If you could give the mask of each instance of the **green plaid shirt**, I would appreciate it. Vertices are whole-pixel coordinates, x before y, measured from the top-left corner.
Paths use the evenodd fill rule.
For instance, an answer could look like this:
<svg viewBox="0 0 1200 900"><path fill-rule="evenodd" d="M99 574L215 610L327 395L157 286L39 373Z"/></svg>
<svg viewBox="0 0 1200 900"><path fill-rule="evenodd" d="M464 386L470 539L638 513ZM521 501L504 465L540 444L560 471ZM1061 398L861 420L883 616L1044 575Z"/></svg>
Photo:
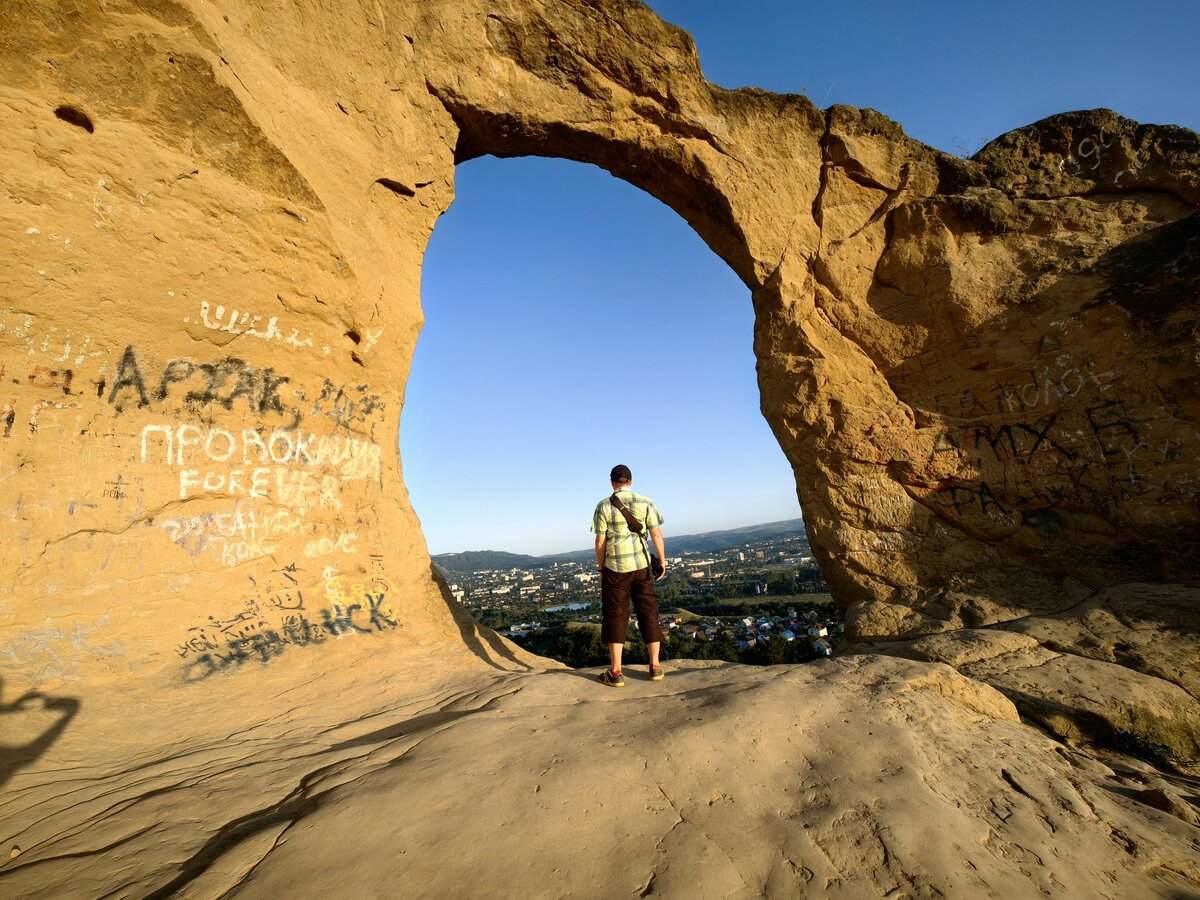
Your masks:
<svg viewBox="0 0 1200 900"><path fill-rule="evenodd" d="M634 572L649 567L646 546L642 537L631 532L623 514L611 504L609 497L597 504L590 529L594 534L606 536L605 568L620 573ZM630 488L623 488L616 492L619 499L637 521L643 522L645 528L643 535L649 542L651 529L661 526L664 520L650 498L634 493Z"/></svg>

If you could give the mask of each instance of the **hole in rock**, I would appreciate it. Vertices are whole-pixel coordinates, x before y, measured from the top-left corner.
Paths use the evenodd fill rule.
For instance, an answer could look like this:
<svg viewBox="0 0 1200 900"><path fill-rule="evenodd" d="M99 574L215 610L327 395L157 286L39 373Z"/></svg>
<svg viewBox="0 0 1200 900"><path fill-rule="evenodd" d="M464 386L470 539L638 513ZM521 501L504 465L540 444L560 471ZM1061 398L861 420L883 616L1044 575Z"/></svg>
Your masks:
<svg viewBox="0 0 1200 900"><path fill-rule="evenodd" d="M55 108L54 115L59 119L70 124L81 128L85 130L89 133L94 133L94 125L90 117L82 111L72 106L65 105Z"/></svg>
<svg viewBox="0 0 1200 900"><path fill-rule="evenodd" d="M386 178L379 178L376 183L399 196L406 197L412 197L416 195L414 190L392 179Z"/></svg>
<svg viewBox="0 0 1200 900"><path fill-rule="evenodd" d="M425 319L406 390L400 437L406 482L430 549L455 596L484 624L507 634L513 626L542 622L541 634L524 638L530 650L578 665L600 665L605 658L599 643L599 591L590 523L597 502L610 493L607 473L617 462L631 466L635 491L647 494L661 511L670 572L658 586L661 616L684 625L727 619L730 635L712 643L741 661L796 662L812 652L804 611L816 608L833 629L836 617L803 532L791 467L760 412L753 343L754 316L748 289L676 213L651 196L593 166L554 159L485 157L458 166L455 203L437 225L424 258L422 294ZM796 647L776 658L747 659L746 617L786 616L794 611ZM637 662L638 633L632 627L627 662ZM681 543L680 537L746 529Z"/></svg>

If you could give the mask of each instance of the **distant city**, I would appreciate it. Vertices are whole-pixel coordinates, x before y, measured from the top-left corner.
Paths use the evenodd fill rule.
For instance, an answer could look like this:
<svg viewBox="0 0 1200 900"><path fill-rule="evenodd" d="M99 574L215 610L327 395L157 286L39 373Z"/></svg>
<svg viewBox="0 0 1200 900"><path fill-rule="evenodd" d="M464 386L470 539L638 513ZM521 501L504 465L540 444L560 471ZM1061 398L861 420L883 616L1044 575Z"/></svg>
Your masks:
<svg viewBox="0 0 1200 900"><path fill-rule="evenodd" d="M784 523L678 538L667 545L682 548L668 558L667 577L658 583L660 621L674 655L737 659L750 662L799 661L830 654L843 629L799 519ZM452 593L480 622L547 655L563 658L580 652L576 645L585 638L594 644L584 656L591 657L599 653L600 590L594 555L590 550L571 559L520 556L495 552L449 554L435 558ZM460 571L446 569L445 562L460 567L472 560L492 565L515 560L523 563ZM723 645L724 655L714 648L698 649L704 642ZM630 622L630 641L638 641L636 622Z"/></svg>

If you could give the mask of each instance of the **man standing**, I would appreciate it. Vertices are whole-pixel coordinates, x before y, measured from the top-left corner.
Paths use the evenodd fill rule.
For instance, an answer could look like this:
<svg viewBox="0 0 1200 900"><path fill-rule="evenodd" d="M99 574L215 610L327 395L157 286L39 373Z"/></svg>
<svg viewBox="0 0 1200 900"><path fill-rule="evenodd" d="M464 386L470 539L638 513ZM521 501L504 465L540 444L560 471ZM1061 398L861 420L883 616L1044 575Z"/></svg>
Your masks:
<svg viewBox="0 0 1200 900"><path fill-rule="evenodd" d="M628 626L631 596L636 612L638 625L649 654L649 671L651 680L662 680L665 674L659 662L662 633L658 618L658 603L645 538L648 532L665 573L666 562L660 526L664 519L651 500L632 491L632 473L626 465L617 465L611 470L610 477L613 495L597 503L591 529L595 534L595 552L601 576L602 620L601 641L609 646L610 669L598 677L602 684L615 687L624 687L621 659ZM620 506L624 507L634 521L644 526L641 535L634 532Z"/></svg>

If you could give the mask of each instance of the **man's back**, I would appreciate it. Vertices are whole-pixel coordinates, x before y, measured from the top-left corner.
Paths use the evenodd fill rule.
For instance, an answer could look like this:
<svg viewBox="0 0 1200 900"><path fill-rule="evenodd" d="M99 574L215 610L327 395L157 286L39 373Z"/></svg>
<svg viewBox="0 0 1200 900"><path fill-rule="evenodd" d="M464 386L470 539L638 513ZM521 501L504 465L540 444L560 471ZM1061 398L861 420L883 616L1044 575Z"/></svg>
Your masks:
<svg viewBox="0 0 1200 900"><path fill-rule="evenodd" d="M592 531L598 535L604 535L606 539L605 567L617 572L632 572L650 566L644 538L648 538L651 530L663 524L663 518L650 498L634 492L629 488L620 488L614 494L638 522L643 525L642 536L632 532L624 516L611 502L611 495L601 500L597 505L594 513Z"/></svg>

